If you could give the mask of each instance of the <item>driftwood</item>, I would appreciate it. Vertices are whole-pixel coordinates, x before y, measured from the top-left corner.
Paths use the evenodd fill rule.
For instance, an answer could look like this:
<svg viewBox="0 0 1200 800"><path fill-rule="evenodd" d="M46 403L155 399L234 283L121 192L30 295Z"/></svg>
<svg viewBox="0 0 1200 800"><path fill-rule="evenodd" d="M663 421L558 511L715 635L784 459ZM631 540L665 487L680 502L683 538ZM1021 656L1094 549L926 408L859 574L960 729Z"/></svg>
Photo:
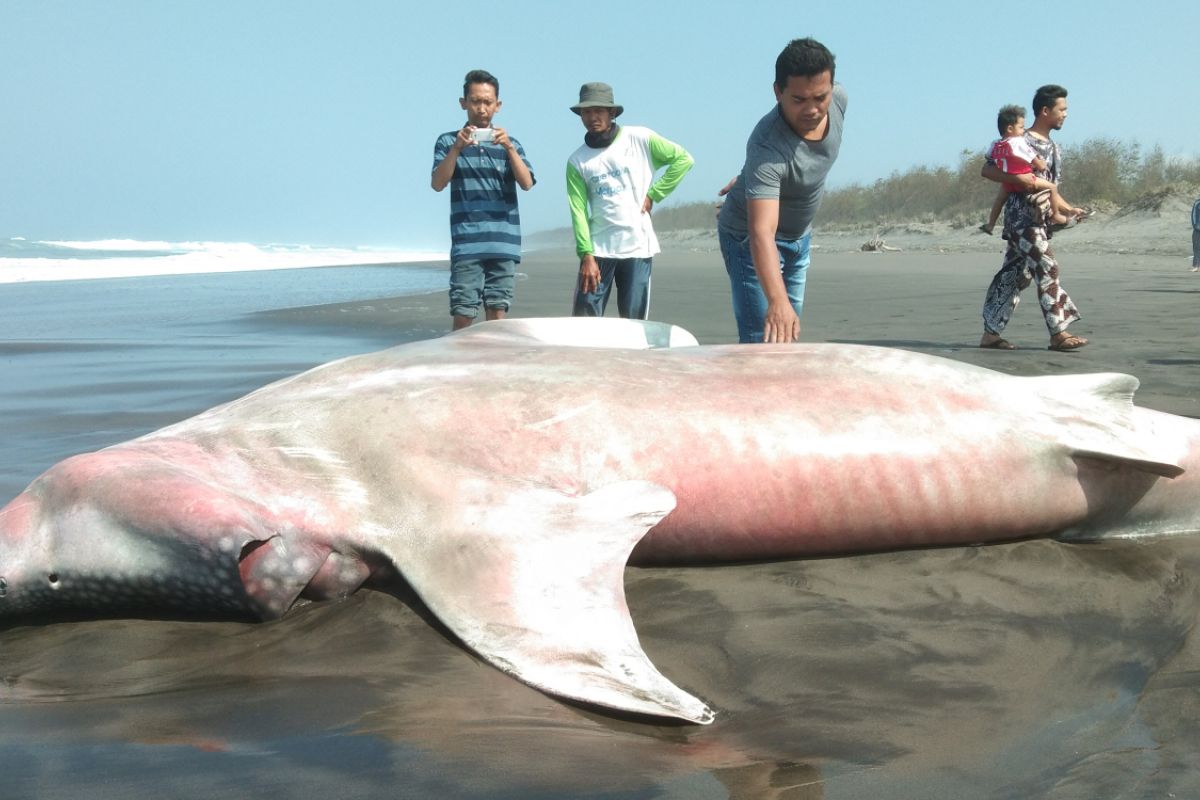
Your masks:
<svg viewBox="0 0 1200 800"><path fill-rule="evenodd" d="M861 250L865 252L898 252L902 249L900 248L887 245L881 237L874 236L861 246Z"/></svg>

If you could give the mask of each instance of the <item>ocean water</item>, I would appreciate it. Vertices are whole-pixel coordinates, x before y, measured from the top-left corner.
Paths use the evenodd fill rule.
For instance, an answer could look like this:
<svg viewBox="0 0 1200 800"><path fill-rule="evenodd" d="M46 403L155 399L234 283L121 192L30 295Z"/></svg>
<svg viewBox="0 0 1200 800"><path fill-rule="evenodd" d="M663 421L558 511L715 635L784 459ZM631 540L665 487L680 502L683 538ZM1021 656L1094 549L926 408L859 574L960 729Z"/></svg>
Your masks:
<svg viewBox="0 0 1200 800"><path fill-rule="evenodd" d="M446 287L446 271L435 264L401 264L88 279L69 281L0 283L0 432L0 496L11 497L45 468L64 457L131 438L320 363L406 341L419 334L403 326L305 325L272 317L272 312L356 300L440 292ZM94 250L82 256L101 274L111 263Z"/></svg>
<svg viewBox="0 0 1200 800"><path fill-rule="evenodd" d="M107 277L133 277L151 275L209 274L273 269L399 263L445 260L445 254L402 249L374 248L345 248L288 244L260 244L241 242L176 242L131 240L65 241L37 241L17 237L0 241L0 283L91 279Z"/></svg>

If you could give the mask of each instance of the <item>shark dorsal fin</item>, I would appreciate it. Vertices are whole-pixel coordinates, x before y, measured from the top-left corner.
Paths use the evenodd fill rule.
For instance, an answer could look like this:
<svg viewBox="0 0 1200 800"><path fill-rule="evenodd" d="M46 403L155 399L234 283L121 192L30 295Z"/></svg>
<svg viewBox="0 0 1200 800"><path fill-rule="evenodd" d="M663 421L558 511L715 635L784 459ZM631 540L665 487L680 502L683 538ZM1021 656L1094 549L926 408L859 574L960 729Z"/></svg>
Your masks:
<svg viewBox="0 0 1200 800"><path fill-rule="evenodd" d="M1054 423L1051 427L1057 440L1076 455L1122 462L1136 469L1165 477L1175 477L1185 472L1180 463L1183 454L1179 449L1179 444L1157 436L1148 436L1137 428L1134 418L1133 396L1139 385L1137 378L1119 372L1075 375L1047 376L1025 379L1036 383L1038 392L1046 402L1044 407Z"/></svg>

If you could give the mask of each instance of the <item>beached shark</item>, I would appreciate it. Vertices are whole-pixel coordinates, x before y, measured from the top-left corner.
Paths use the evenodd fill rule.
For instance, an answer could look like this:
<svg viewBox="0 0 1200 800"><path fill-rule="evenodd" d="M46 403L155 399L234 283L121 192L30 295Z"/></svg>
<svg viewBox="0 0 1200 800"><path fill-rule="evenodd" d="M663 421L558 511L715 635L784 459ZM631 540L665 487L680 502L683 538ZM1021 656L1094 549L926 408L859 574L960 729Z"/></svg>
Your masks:
<svg viewBox="0 0 1200 800"><path fill-rule="evenodd" d="M692 564L987 542L1038 536L1081 537L1159 535L1200 531L1200 421L1133 407L1136 378L1115 374L1017 378L967 364L895 349L833 344L698 346L690 333L668 325L609 318L491 321L451 335L323 365L136 440L65 460L44 473L0 512L0 618L61 612L281 616L303 598L329 600L401 574L438 619L469 648L500 669L553 695L617 710L707 723L713 710L662 675L644 654L624 601L625 564Z"/></svg>

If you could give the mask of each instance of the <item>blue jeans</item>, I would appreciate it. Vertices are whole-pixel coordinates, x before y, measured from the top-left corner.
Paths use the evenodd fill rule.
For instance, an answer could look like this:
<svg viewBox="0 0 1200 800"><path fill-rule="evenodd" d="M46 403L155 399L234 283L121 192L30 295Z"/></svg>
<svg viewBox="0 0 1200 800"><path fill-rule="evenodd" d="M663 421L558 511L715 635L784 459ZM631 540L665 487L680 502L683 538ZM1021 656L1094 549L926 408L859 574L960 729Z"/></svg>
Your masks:
<svg viewBox="0 0 1200 800"><path fill-rule="evenodd" d="M618 311L621 318L647 320L650 299L652 258L599 258L595 259L600 272L600 281L595 292L582 292L578 278L573 306L573 316L600 317L604 315L611 291L615 282L618 292Z"/></svg>
<svg viewBox="0 0 1200 800"><path fill-rule="evenodd" d="M755 270L751 254L749 237L736 236L720 228L719 239L721 251L730 281L733 310L741 343L761 343L763 339L767 301ZM796 240L776 239L782 275L789 299L798 317L802 311L807 271L810 261L811 231Z"/></svg>
<svg viewBox="0 0 1200 800"><path fill-rule="evenodd" d="M507 312L511 307L515 278L515 261L510 259L484 259L462 261L451 264L449 292L450 313L454 316L477 318L481 304L490 309L497 309Z"/></svg>

